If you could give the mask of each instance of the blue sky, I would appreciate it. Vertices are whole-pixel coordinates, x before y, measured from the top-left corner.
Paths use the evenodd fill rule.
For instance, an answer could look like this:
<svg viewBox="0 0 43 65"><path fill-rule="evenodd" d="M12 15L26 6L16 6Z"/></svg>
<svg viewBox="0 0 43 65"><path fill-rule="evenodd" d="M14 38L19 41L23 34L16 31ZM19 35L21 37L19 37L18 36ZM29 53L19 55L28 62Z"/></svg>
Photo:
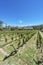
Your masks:
<svg viewBox="0 0 43 65"><path fill-rule="evenodd" d="M43 0L0 0L0 20L5 21L3 22L9 24L7 25L18 26L22 26L25 25L23 26L30 25L34 25L43 24Z"/></svg>

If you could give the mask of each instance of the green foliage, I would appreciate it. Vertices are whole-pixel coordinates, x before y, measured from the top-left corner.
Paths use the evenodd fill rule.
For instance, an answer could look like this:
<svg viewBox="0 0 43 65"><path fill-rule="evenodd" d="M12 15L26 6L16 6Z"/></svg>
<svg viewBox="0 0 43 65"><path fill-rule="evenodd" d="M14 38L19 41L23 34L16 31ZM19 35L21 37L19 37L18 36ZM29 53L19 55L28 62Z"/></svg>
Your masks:
<svg viewBox="0 0 43 65"><path fill-rule="evenodd" d="M3 25L3 21L0 21L0 27L4 26Z"/></svg>

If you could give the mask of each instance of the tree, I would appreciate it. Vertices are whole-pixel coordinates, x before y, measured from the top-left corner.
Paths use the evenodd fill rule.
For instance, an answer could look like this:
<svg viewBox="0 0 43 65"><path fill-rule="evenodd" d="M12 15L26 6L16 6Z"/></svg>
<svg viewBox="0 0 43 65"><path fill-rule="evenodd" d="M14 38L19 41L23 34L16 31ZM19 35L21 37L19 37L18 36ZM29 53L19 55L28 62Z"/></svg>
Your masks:
<svg viewBox="0 0 43 65"><path fill-rule="evenodd" d="M0 20L0 28L4 27L3 26L3 21Z"/></svg>

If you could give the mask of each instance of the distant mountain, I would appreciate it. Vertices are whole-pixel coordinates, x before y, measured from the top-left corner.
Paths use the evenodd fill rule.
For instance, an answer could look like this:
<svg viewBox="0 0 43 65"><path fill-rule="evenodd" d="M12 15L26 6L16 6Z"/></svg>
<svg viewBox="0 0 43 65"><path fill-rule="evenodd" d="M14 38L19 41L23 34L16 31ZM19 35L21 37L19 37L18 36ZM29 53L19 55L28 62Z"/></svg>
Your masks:
<svg viewBox="0 0 43 65"><path fill-rule="evenodd" d="M26 26L22 28L26 29L33 29L33 27L31 26Z"/></svg>
<svg viewBox="0 0 43 65"><path fill-rule="evenodd" d="M19 26L15 28L20 29L31 29L32 30L33 29L38 30L42 30L43 28L43 23L42 25L30 26L19 27Z"/></svg>
<svg viewBox="0 0 43 65"><path fill-rule="evenodd" d="M24 29L36 29L36 30L42 30L43 29L43 24L42 25L36 25L36 26L24 26L24 27L22 27L22 28L24 28ZM19 28L19 27L18 27ZM21 28L21 27L20 28Z"/></svg>

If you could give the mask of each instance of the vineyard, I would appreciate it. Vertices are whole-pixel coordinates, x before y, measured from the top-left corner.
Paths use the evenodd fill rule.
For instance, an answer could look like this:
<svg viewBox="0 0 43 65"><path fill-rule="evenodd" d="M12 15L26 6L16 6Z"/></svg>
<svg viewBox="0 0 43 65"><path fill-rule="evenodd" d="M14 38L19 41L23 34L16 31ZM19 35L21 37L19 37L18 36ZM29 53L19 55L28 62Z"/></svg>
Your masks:
<svg viewBox="0 0 43 65"><path fill-rule="evenodd" d="M41 31L35 30L15 30L13 31L0 31L0 65L43 65L43 33Z"/></svg>

